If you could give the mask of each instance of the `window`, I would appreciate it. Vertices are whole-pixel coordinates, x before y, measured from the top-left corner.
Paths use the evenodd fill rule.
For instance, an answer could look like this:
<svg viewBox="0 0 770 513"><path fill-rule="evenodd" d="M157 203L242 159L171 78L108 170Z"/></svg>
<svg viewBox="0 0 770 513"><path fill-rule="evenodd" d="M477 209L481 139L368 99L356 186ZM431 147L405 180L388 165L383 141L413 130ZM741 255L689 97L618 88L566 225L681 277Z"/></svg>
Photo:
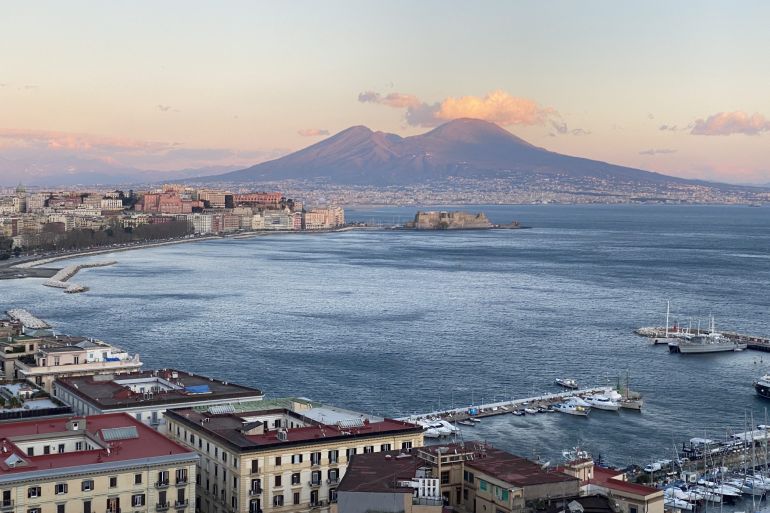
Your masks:
<svg viewBox="0 0 770 513"><path fill-rule="evenodd" d="M74 364L79 364L79 356L74 356Z"/></svg>
<svg viewBox="0 0 770 513"><path fill-rule="evenodd" d="M328 472L328 478L329 484L334 484L338 481L339 477L339 470L337 469L330 469Z"/></svg>
<svg viewBox="0 0 770 513"><path fill-rule="evenodd" d="M488 485L486 481L482 479L479 479L479 489L483 491L485 491L488 489Z"/></svg>
<svg viewBox="0 0 770 513"><path fill-rule="evenodd" d="M220 456L219 455L218 447L216 445L214 448L214 456L216 457Z"/></svg>
<svg viewBox="0 0 770 513"><path fill-rule="evenodd" d="M335 503L337 500L337 490L335 489L330 489L328 495L330 504L331 503Z"/></svg>
<svg viewBox="0 0 770 513"><path fill-rule="evenodd" d="M27 509L27 513L41 513L41 509L39 508L29 508L31 509Z"/></svg>
<svg viewBox="0 0 770 513"><path fill-rule="evenodd" d="M294 492L293 497L293 504L296 505L300 504L300 493L298 492Z"/></svg>
<svg viewBox="0 0 770 513"><path fill-rule="evenodd" d="M364 454L373 453L374 451L374 446L370 446L365 446L364 449Z"/></svg>
<svg viewBox="0 0 770 513"><path fill-rule="evenodd" d="M92 480L83 480L81 484L81 490L84 491L92 491L94 488L94 481Z"/></svg>
<svg viewBox="0 0 770 513"><path fill-rule="evenodd" d="M410 441L403 441L401 445L401 449L411 449L412 447L412 442Z"/></svg>
<svg viewBox="0 0 770 513"><path fill-rule="evenodd" d="M251 473L257 473L259 472L259 468L258 459L257 461L256 459L251 461Z"/></svg>
<svg viewBox="0 0 770 513"><path fill-rule="evenodd" d="M252 500L249 504L249 513L257 513L260 509L260 504L259 500Z"/></svg>
<svg viewBox="0 0 770 513"><path fill-rule="evenodd" d="M357 448L353 447L355 448L350 448L346 449L346 459L349 461L351 457L352 456L356 454L357 454Z"/></svg>
<svg viewBox="0 0 770 513"><path fill-rule="evenodd" d="M320 465L321 459L321 453L319 452L312 452L310 456L311 461L311 465Z"/></svg>
<svg viewBox="0 0 770 513"><path fill-rule="evenodd" d="M65 452L65 444L58 444L58 453L60 453L60 454Z"/></svg>
<svg viewBox="0 0 770 513"><path fill-rule="evenodd" d="M34 456L34 447L28 447L27 450L27 455L30 456Z"/></svg>
<svg viewBox="0 0 770 513"><path fill-rule="evenodd" d="M507 501L509 496L508 490L497 486L495 486L495 496L498 500Z"/></svg>
<svg viewBox="0 0 770 513"><path fill-rule="evenodd" d="M385 444L381 444L380 452L390 451L391 449L391 444L387 443Z"/></svg>
<svg viewBox="0 0 770 513"><path fill-rule="evenodd" d="M132 495L132 506L135 507L140 507L145 505L145 494L134 494L136 495Z"/></svg>
<svg viewBox="0 0 770 513"><path fill-rule="evenodd" d="M91 508L91 502L90 500L87 500L83 501L83 513L91 513L92 509Z"/></svg>
<svg viewBox="0 0 770 513"><path fill-rule="evenodd" d="M43 454L46 455L50 454L50 447L49 445L45 445L43 448Z"/></svg>
<svg viewBox="0 0 770 513"><path fill-rule="evenodd" d="M276 475L274 478L274 486L277 487L281 487L282 485L282 476L280 475Z"/></svg>
<svg viewBox="0 0 770 513"><path fill-rule="evenodd" d="M291 477L291 484L294 485L300 485L301 483L301 474L299 473L293 473Z"/></svg>
<svg viewBox="0 0 770 513"><path fill-rule="evenodd" d="M328 455L329 463L331 464L335 464L338 462L339 456L339 451L337 450L330 450L329 452L328 450Z"/></svg>
<svg viewBox="0 0 770 513"><path fill-rule="evenodd" d="M191 445L194 444L195 440L195 436L192 434L190 434L190 443Z"/></svg>
<svg viewBox="0 0 770 513"><path fill-rule="evenodd" d="M468 471L464 471L463 480L469 483L473 483L474 481L474 477L475 477L473 473Z"/></svg>
<svg viewBox="0 0 770 513"><path fill-rule="evenodd" d="M294 464L299 464L303 462L303 454L296 454L291 456L291 463Z"/></svg>
<svg viewBox="0 0 770 513"><path fill-rule="evenodd" d="M227 462L227 453L223 451L222 454L222 460L223 462Z"/></svg>
<svg viewBox="0 0 770 513"><path fill-rule="evenodd" d="M274 428L280 428L282 424L281 419L275 419L274 422Z"/></svg>
<svg viewBox="0 0 770 513"><path fill-rule="evenodd" d="M33 486L35 487L29 487L28 490L28 498L33 498L40 497L41 495L41 487L37 486Z"/></svg>
<svg viewBox="0 0 770 513"><path fill-rule="evenodd" d="M440 477L441 484L449 484L450 478L450 472L448 471L442 471Z"/></svg>
<svg viewBox="0 0 770 513"><path fill-rule="evenodd" d="M321 483L322 477L321 471L313 471L311 474L311 481L313 485L318 485Z"/></svg>
<svg viewBox="0 0 770 513"><path fill-rule="evenodd" d="M57 504L57 513L65 513L65 505L63 504Z"/></svg>
<svg viewBox="0 0 770 513"><path fill-rule="evenodd" d="M65 483L57 483L55 486L55 494L58 495L66 494L68 490L68 485Z"/></svg>
<svg viewBox="0 0 770 513"><path fill-rule="evenodd" d="M175 471L175 475L176 483L178 484L182 484L186 483L188 479L187 470L187 469L182 468L184 469L178 469Z"/></svg>
<svg viewBox="0 0 770 513"><path fill-rule="evenodd" d="M311 506L316 506L319 504L318 495L318 490L312 490L310 494L310 502Z"/></svg>
<svg viewBox="0 0 770 513"><path fill-rule="evenodd" d="M167 500L167 492L164 490L158 493L158 503L161 505L165 505L168 503Z"/></svg>
<svg viewBox="0 0 770 513"><path fill-rule="evenodd" d="M281 466L281 458L282 457L279 456L275 457L275 466Z"/></svg>
<svg viewBox="0 0 770 513"><path fill-rule="evenodd" d="M134 484L137 485L142 484L142 474L135 474L134 479Z"/></svg>
<svg viewBox="0 0 770 513"><path fill-rule="evenodd" d="M283 495L275 495L273 498L273 505L274 507L278 507L283 506L284 502L283 497Z"/></svg>
<svg viewBox="0 0 770 513"><path fill-rule="evenodd" d="M112 476L110 477L109 478L109 486L110 488L114 488L117 487L118 483L118 480L116 476Z"/></svg>
<svg viewBox="0 0 770 513"><path fill-rule="evenodd" d="M83 449L83 445L82 442L76 442L75 446L75 450L77 451L81 451Z"/></svg>
<svg viewBox="0 0 770 513"><path fill-rule="evenodd" d="M629 513L638 513L638 507L635 505L629 505Z"/></svg>
<svg viewBox="0 0 770 513"><path fill-rule="evenodd" d="M167 471L159 471L158 474L158 479L157 484L160 485L168 485L169 483L169 472Z"/></svg>

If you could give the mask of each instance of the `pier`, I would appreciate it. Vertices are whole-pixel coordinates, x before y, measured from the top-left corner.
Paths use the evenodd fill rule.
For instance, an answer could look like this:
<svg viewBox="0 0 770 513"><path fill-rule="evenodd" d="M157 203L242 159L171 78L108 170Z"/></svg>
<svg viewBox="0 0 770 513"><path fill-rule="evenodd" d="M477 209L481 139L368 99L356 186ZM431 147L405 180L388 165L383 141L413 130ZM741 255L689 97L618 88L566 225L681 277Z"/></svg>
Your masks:
<svg viewBox="0 0 770 513"><path fill-rule="evenodd" d="M615 389L609 386L594 387L576 390L567 390L556 393L524 398L453 408L399 418L398 420L413 422L420 420L446 420L450 422L465 420L471 417L477 418L508 414L515 410L527 407L549 406L563 401L571 397L580 397L597 394L605 394Z"/></svg>
<svg viewBox="0 0 770 513"><path fill-rule="evenodd" d="M89 289L85 286L74 283L67 283L69 279L75 276L81 269L108 266L115 264L117 261L109 261L107 262L97 262L68 266L60 270L48 280L42 284L45 286L63 289L66 293L73 293L84 292Z"/></svg>
<svg viewBox="0 0 770 513"><path fill-rule="evenodd" d="M667 332L665 327L642 327L635 330L635 333L640 336L655 339L654 343L666 343L670 340L676 340L676 334L684 334L695 335L703 332L693 328L683 328L677 327L673 328L669 328ZM766 337L739 333L738 332L722 331L721 335L731 340L748 345L748 349L770 352L770 337ZM668 337L665 336L668 332Z"/></svg>

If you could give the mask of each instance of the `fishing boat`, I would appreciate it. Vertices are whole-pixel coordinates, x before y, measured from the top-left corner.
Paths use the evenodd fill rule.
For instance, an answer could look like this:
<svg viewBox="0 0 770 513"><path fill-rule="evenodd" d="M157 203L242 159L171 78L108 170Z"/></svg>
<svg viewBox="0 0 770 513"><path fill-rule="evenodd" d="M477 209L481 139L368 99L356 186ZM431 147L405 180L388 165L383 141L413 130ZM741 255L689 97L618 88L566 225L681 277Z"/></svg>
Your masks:
<svg viewBox="0 0 770 513"><path fill-rule="evenodd" d="M565 388L570 389L578 389L578 384L575 379L567 378L558 378L555 380L556 384L557 384Z"/></svg>
<svg viewBox="0 0 770 513"><path fill-rule="evenodd" d="M567 403L559 403L552 406L556 412L564 413L572 415L581 416L587 416L591 409L583 406Z"/></svg>
<svg viewBox="0 0 770 513"><path fill-rule="evenodd" d="M477 425L475 423L468 420L461 420L456 423L463 426L473 426Z"/></svg>
<svg viewBox="0 0 770 513"><path fill-rule="evenodd" d="M638 392L632 391L630 388L629 372L626 372L626 380L625 384L621 384L621 380L619 376L617 390L620 396L617 400L621 408L636 410L640 411L642 409L644 402L642 395Z"/></svg>

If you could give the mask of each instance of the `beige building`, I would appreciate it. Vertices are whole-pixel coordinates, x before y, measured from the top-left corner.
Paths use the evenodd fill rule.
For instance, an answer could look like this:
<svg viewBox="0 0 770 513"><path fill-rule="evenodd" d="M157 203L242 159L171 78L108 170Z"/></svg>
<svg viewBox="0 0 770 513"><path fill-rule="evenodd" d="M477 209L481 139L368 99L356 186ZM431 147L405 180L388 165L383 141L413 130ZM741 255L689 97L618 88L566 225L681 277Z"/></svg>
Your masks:
<svg viewBox="0 0 770 513"><path fill-rule="evenodd" d="M664 513L664 491L656 488L629 482L623 472L596 466L591 458L583 458L568 463L564 466L563 471L580 479L581 485L581 495L601 495L613 499L615 512L623 513Z"/></svg>
<svg viewBox="0 0 770 513"><path fill-rule="evenodd" d="M101 513L142 512L163 513L169 511L180 513L193 512L197 454L169 440L150 428L123 414L112 414L92 417L72 417L4 423L0 425L0 443L2 447L0 458L0 507L3 512L32 513Z"/></svg>
<svg viewBox="0 0 770 513"><path fill-rule="evenodd" d="M351 457L358 453L369 453L417 447L423 444L423 432L421 427L396 420L365 415L337 408L315 404L304 399L270 401L221 407L169 410L166 414L170 436L176 441L197 451L201 456L198 493L200 513L238 513L330 511L330 505L336 502L338 481L344 476Z"/></svg>

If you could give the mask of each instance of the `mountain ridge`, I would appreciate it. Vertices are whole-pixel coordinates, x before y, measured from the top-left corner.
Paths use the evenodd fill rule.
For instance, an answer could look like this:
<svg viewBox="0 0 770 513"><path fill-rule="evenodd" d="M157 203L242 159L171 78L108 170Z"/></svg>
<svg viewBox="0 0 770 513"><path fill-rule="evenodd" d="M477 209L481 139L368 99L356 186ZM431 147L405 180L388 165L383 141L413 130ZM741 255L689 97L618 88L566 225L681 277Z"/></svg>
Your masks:
<svg viewBox="0 0 770 513"><path fill-rule="evenodd" d="M531 144L494 123L470 118L463 118L450 121L422 134L406 137L370 129L362 125L352 126L314 144L282 157L240 170L213 176L200 177L196 180L207 182L232 182L277 181L289 179L326 179L331 183L343 185L361 185L382 186L414 184L453 177L481 179L501 178L507 175L551 175L555 177L586 178L601 180L619 180L646 183L694 183L694 181L653 172L580 157L559 154Z"/></svg>

